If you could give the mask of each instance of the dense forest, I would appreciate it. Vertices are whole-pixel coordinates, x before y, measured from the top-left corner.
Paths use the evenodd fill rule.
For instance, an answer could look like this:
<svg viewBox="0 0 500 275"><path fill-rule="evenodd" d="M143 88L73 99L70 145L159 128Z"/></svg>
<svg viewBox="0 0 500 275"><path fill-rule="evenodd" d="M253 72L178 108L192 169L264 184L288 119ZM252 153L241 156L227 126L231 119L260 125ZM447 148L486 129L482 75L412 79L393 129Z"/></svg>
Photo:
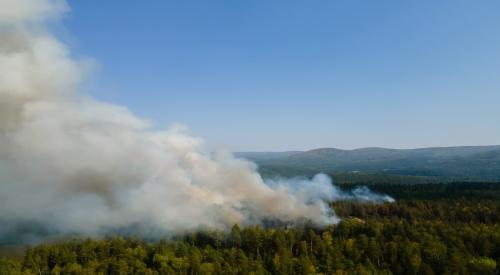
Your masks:
<svg viewBox="0 0 500 275"><path fill-rule="evenodd" d="M22 257L8 257L0 260L0 274L499 274L500 256L500 184L490 183L453 183L455 184L379 185L369 186L374 190L388 193L398 199L395 203L369 204L352 201L334 202L330 204L343 219L339 224L321 228L308 225L280 227L253 226L244 228L234 225L230 232L216 231L193 232L167 239L153 241L130 237L110 237L99 240L78 239L29 247Z"/></svg>

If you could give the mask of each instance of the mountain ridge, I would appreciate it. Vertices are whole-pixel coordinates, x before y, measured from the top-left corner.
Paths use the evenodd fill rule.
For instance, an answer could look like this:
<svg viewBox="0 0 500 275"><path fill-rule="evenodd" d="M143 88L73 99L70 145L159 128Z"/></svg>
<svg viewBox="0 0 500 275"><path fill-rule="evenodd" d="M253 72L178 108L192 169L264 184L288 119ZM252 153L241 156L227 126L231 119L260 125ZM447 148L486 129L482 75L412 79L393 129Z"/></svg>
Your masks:
<svg viewBox="0 0 500 275"><path fill-rule="evenodd" d="M284 155L277 152L268 153L264 152L258 152L235 153L237 157L246 158L257 163L259 167L269 170L276 166L282 169L300 169L310 171L330 173L335 172L357 171L368 172L381 172L389 174L403 175L449 177L460 179L472 178L494 180L500 180L500 145L488 145L484 146L427 147L412 149L399 149L376 147L367 147L354 149L318 148L306 151L288 151ZM258 155L258 158L252 157Z"/></svg>

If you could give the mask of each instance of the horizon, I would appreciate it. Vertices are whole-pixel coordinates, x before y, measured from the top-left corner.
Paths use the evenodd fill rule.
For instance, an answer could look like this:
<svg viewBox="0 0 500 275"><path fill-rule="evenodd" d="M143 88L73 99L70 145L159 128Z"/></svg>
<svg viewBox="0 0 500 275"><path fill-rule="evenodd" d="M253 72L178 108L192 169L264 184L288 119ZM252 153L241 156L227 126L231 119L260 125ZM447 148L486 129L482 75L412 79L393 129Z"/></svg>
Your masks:
<svg viewBox="0 0 500 275"><path fill-rule="evenodd" d="M143 3L126 3L115 1L69 1L70 11L64 15L62 22L51 24L57 35L68 43L74 56L94 59L97 68L86 80L82 91L99 100L125 106L133 113L150 121L155 129L162 129L178 122L187 125L195 135L204 138L210 148L227 148L233 151L277 151L325 147L353 148L368 147L409 148L496 144L500 138L499 124L500 80L497 76L500 65L500 21L495 12L500 6L496 1L485 1L480 4L463 1L397 3L392 5L381 3L315 3L254 1L250 3L209 2L190 1L181 3L158 1Z"/></svg>
<svg viewBox="0 0 500 275"><path fill-rule="evenodd" d="M306 152L315 150L328 149L334 149L346 151L350 151L364 149L378 149L401 150L407 150L430 149L439 149L454 148L477 147L500 147L500 144L491 144L489 145L469 145L447 146L439 146L421 147L403 148L381 147L375 146L361 147L351 148L345 149L347 148L331 147L323 147L313 148L302 150L293 150L295 149L280 151L234 151L234 153L271 153L294 152Z"/></svg>

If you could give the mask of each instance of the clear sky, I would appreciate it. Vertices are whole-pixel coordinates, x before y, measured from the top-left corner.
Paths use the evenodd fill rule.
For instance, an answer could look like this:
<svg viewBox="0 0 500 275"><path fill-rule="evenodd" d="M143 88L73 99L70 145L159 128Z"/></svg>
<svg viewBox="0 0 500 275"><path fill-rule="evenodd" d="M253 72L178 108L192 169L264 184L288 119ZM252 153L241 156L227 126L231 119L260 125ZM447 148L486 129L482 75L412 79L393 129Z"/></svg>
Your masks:
<svg viewBox="0 0 500 275"><path fill-rule="evenodd" d="M467 0L429 1L281 1L259 0L240 1L88 0L69 0L72 11L65 17L61 35L70 45L75 55L96 58L99 68L84 86L86 92L99 99L126 106L134 113L149 120L160 130L175 122L186 124L195 135L203 137L211 147L226 146L234 150L300 150L321 147L353 148L371 146L402 148L438 146L500 144L500 1L471 1Z"/></svg>

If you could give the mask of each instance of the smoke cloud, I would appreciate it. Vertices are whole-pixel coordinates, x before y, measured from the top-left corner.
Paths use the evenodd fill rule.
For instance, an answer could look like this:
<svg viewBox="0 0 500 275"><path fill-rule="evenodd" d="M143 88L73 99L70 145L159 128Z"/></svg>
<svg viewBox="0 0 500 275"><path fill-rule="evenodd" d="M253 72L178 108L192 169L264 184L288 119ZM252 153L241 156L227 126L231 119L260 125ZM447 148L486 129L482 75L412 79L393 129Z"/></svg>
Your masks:
<svg viewBox="0 0 500 275"><path fill-rule="evenodd" d="M101 234L107 230L133 227L142 232L162 232L195 229L201 227L226 228L234 223L255 224L267 219L290 221L308 220L319 225L335 223L338 219L324 201L355 198L374 201L393 201L390 197L373 194L367 189L344 193L334 186L326 175L318 175L311 180L276 180L266 183L257 172L254 163L235 158L229 153L210 153L205 150L201 139L190 135L183 125L175 125L168 130L159 132L150 130L148 122L131 114L126 108L97 101L81 94L78 89L89 63L73 58L68 49L44 26L47 21L58 19L69 8L64 1L50 0L0 0L0 225L0 235L21 222L35 222L60 233Z"/></svg>

